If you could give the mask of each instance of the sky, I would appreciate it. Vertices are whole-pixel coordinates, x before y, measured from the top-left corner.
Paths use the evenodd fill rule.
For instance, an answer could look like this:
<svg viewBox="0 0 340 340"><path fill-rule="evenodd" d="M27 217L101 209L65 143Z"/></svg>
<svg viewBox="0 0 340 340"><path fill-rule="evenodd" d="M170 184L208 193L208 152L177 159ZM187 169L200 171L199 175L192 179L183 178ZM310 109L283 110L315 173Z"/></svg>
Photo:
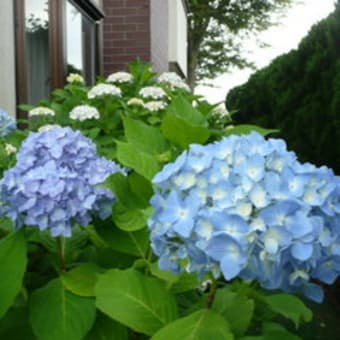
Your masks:
<svg viewBox="0 0 340 340"><path fill-rule="evenodd" d="M285 16L279 19L280 24L271 28L264 32L258 35L259 39L271 46L267 48L259 48L256 44L255 39L251 39L246 42L247 49L251 51L250 58L255 64L258 69L266 66L276 57L293 49L296 49L302 38L308 34L310 27L329 15L334 9L335 0L299 0L297 4L293 5L289 10L287 10ZM229 90L238 85L245 83L254 71L249 69L241 70L236 69L229 73L221 75L212 81L213 87L202 86L198 86L195 92L199 94L204 95L207 100L213 103L224 101L226 95Z"/></svg>

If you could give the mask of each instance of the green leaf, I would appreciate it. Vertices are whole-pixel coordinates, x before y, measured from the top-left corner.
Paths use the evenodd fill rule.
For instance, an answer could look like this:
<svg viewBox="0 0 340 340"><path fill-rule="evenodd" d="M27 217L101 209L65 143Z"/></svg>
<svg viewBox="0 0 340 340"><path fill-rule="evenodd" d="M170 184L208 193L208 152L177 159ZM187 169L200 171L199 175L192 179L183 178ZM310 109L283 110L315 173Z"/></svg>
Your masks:
<svg viewBox="0 0 340 340"><path fill-rule="evenodd" d="M113 225L99 225L101 226L96 226L96 230L101 239L111 248L119 252L144 258L149 247L150 240L149 239L149 233L146 228L135 232L128 232L121 230L117 228Z"/></svg>
<svg viewBox="0 0 340 340"><path fill-rule="evenodd" d="M301 338L295 335L288 331L282 326L281 325L276 323L269 322L263 324L263 330L262 328L263 336L263 340L301 340Z"/></svg>
<svg viewBox="0 0 340 340"><path fill-rule="evenodd" d="M295 323L296 327L298 327L301 321L308 322L312 320L312 311L308 308L305 305L300 299L293 295L287 294L274 294L276 295L265 296L265 301L271 309L273 311L284 316L285 317L291 320Z"/></svg>
<svg viewBox="0 0 340 340"><path fill-rule="evenodd" d="M153 334L159 329L163 327L177 317L177 310L175 300L167 291L163 282L157 279L147 277L140 273L132 269L123 271L114 269L104 274L99 277L96 287L96 302L97 308L115 320L131 328L136 331L149 335Z"/></svg>
<svg viewBox="0 0 340 340"><path fill-rule="evenodd" d="M83 339L94 323L95 317L95 305L93 299L78 296L71 293L65 289L62 283L59 279L55 279L33 293L30 300L30 319L33 330L38 339L47 340L79 340Z"/></svg>
<svg viewBox="0 0 340 340"><path fill-rule="evenodd" d="M213 310L224 316L224 317L229 323L231 329L235 335L240 336L244 334L247 330L251 322L253 316L254 310L255 305L253 300L249 299L245 296L238 294L227 289L219 289L216 293L213 306Z"/></svg>
<svg viewBox="0 0 340 340"><path fill-rule="evenodd" d="M149 202L154 192L152 187L152 183L144 177L134 172L130 174L129 173L128 179L129 185L131 190L140 200L143 205L143 207L147 207L149 206Z"/></svg>
<svg viewBox="0 0 340 340"><path fill-rule="evenodd" d="M94 326L87 336L86 336L85 340L128 340L128 329L122 325L101 313L98 313L96 321Z"/></svg>
<svg viewBox="0 0 340 340"><path fill-rule="evenodd" d="M61 279L66 289L77 295L81 296L88 297L94 296L94 289L97 279L97 275L100 269L96 265L92 263L84 263L68 272L62 273Z"/></svg>
<svg viewBox="0 0 340 340"><path fill-rule="evenodd" d="M155 155L163 153L169 149L169 145L167 141L164 137L159 128L152 127L140 121L129 118L125 118L124 121L125 134L127 141L135 146L139 150L149 154L155 154Z"/></svg>
<svg viewBox="0 0 340 340"><path fill-rule="evenodd" d="M139 150L133 145L128 143L121 142L117 142L117 158L121 164L127 167L134 169L138 173L148 179L151 180L154 176L160 169L160 165L155 157Z"/></svg>
<svg viewBox="0 0 340 340"><path fill-rule="evenodd" d="M15 307L17 308L12 308L5 314L3 318L0 319L0 339L13 340L36 340L28 320L28 309L25 307Z"/></svg>
<svg viewBox="0 0 340 340"><path fill-rule="evenodd" d="M175 294L186 292L199 287L199 283L197 273L189 273L183 272L185 273L180 274L177 281L171 286L171 292Z"/></svg>
<svg viewBox="0 0 340 340"><path fill-rule="evenodd" d="M125 176L121 173L115 173L108 178L105 182L105 186L115 193L117 200L123 205L127 208L133 209L138 208L143 204L139 198L131 191L127 176Z"/></svg>
<svg viewBox="0 0 340 340"><path fill-rule="evenodd" d="M149 215L148 210L136 209L129 209L118 203L114 205L113 214L113 219L117 226L121 229L125 231L136 231L145 228L150 214Z"/></svg>
<svg viewBox="0 0 340 340"><path fill-rule="evenodd" d="M207 309L202 309L188 316L179 319L169 324L156 333L152 338L152 340L172 340L176 339L181 340L234 340L233 334L230 331L228 323L223 318L223 317L212 311Z"/></svg>
<svg viewBox="0 0 340 340"><path fill-rule="evenodd" d="M248 134L254 131L264 136L269 135L267 134L277 133L280 131L276 129L267 129L254 125L238 125L232 128L227 128L224 133L224 136L235 135L239 135Z"/></svg>
<svg viewBox="0 0 340 340"><path fill-rule="evenodd" d="M170 284L176 283L175 282L179 280L179 275L175 275L173 272L165 270L161 270L159 267L158 261L153 263L149 264L150 271L152 275L165 281Z"/></svg>
<svg viewBox="0 0 340 340"><path fill-rule="evenodd" d="M201 126L196 126L174 115L167 113L163 119L161 127L162 131L166 137L176 145L184 149L186 149L191 143L195 143L204 144L208 139L210 135L210 131L206 128Z"/></svg>
<svg viewBox="0 0 340 340"><path fill-rule="evenodd" d="M207 122L205 117L204 117L200 111L193 107L192 103L187 100L186 98L181 95L178 95L172 99L172 101L169 107L168 108L168 112L172 115L174 115L192 125L198 126L205 127L207 126Z"/></svg>
<svg viewBox="0 0 340 340"><path fill-rule="evenodd" d="M26 243L23 229L21 231L10 234L6 237L0 240L0 312L0 318L4 315L9 308L20 291L26 267L27 260L26 255Z"/></svg>
<svg viewBox="0 0 340 340"><path fill-rule="evenodd" d="M34 107L33 105L25 104L22 104L18 105L18 108L23 111L27 111L27 112L33 109Z"/></svg>

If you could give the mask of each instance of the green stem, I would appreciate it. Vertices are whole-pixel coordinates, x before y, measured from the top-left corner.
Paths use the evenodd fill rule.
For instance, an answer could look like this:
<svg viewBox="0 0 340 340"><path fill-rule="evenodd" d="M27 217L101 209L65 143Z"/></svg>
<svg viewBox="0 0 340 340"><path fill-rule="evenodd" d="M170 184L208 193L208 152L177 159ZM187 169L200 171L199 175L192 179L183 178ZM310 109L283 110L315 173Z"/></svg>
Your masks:
<svg viewBox="0 0 340 340"><path fill-rule="evenodd" d="M215 298L216 293L218 286L218 282L215 278L212 282L208 297L207 299L206 306L207 309L211 309L212 306Z"/></svg>
<svg viewBox="0 0 340 340"><path fill-rule="evenodd" d="M65 272L66 270L65 251L65 238L61 236L62 237L58 237L58 246L60 262L60 270L61 272Z"/></svg>

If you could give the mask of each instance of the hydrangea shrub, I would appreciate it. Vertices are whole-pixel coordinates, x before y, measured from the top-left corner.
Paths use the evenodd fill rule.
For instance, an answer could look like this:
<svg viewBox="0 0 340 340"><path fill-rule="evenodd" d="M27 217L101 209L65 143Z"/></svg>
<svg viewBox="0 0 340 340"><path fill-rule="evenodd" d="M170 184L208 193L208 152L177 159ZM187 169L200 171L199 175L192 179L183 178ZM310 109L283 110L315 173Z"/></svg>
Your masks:
<svg viewBox="0 0 340 340"><path fill-rule="evenodd" d="M271 139L265 142L259 135L223 137L257 131L264 135L275 131L248 125L233 126L231 116L193 93L179 76L173 73L155 74L147 63L135 62L125 71L112 74L89 87L79 73L70 75L64 88L55 90L50 99L41 101L35 114L28 116L28 129L10 133L0 139L0 168L6 172L1 181L0 262L0 338L10 339L24 336L28 339L54 340L111 339L256 339L298 339L299 325L312 319L311 311L297 296L279 291L301 292L317 301L322 296L315 279L331 283L337 275L338 251L337 227L338 201L337 177L329 170L298 163L294 154L287 151L283 142ZM24 105L20 108L31 112L35 107ZM282 325L279 316L292 321ZM323 337L330 327L320 329ZM293 228L293 220L299 223Z"/></svg>

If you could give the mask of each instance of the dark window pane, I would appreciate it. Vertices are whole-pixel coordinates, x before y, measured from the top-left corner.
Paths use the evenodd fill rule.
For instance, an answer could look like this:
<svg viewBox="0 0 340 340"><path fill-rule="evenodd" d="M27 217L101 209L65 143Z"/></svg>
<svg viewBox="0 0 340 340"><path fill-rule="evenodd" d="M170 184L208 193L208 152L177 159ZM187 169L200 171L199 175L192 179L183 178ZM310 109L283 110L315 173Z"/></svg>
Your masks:
<svg viewBox="0 0 340 340"><path fill-rule="evenodd" d="M37 104L41 99L45 99L49 97L50 89L50 78L49 55L48 26L49 28L48 11L48 0L26 0L25 5L25 20L26 42L27 53L26 54L27 61L28 89L28 100L30 104Z"/></svg>

